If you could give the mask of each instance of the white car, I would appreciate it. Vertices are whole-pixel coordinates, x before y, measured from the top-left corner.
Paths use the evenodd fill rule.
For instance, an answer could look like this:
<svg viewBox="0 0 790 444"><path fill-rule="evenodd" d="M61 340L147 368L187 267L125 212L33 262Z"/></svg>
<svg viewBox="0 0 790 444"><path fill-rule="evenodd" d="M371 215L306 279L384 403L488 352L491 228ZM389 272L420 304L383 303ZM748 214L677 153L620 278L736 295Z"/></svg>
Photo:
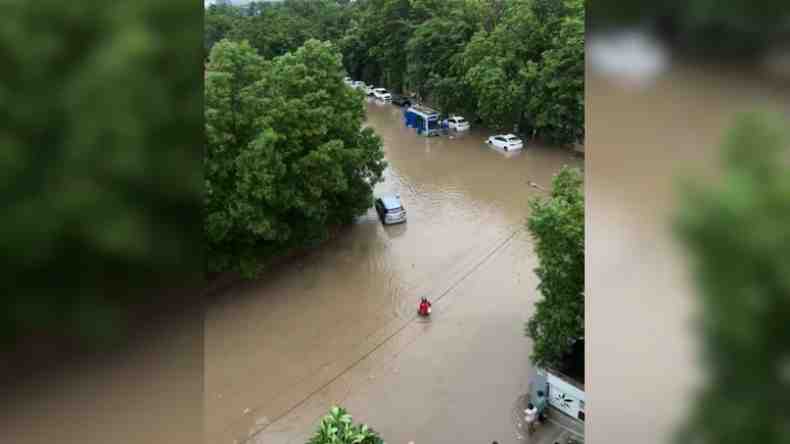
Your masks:
<svg viewBox="0 0 790 444"><path fill-rule="evenodd" d="M494 147L502 149L505 151L512 151L521 150L523 147L523 141L516 136L512 134L506 134L504 135L496 135L492 136L487 139L486 143Z"/></svg>
<svg viewBox="0 0 790 444"><path fill-rule="evenodd" d="M360 81L356 80L351 82L351 86L356 89L365 91L364 90L366 86L363 81Z"/></svg>
<svg viewBox="0 0 790 444"><path fill-rule="evenodd" d="M446 121L448 128L458 131L466 131L470 129L470 125L468 121L461 116L454 115L449 117Z"/></svg>
<svg viewBox="0 0 790 444"><path fill-rule="evenodd" d="M376 89L372 86L367 85L363 87L363 91L366 95L371 96L375 95L374 94L374 89Z"/></svg>
<svg viewBox="0 0 790 444"><path fill-rule="evenodd" d="M374 97L380 100L385 101L390 101L392 98L391 94L384 88L376 88L372 90L373 92Z"/></svg>

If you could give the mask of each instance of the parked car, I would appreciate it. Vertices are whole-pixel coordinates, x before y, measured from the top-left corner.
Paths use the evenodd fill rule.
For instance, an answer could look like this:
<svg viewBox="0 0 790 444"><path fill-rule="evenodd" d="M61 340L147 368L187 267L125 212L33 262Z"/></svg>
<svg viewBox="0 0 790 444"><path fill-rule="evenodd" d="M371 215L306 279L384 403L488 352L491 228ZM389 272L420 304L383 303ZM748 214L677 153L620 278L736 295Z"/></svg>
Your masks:
<svg viewBox="0 0 790 444"><path fill-rule="evenodd" d="M466 131L470 129L470 123L465 119L461 116L453 115L444 121L447 127L447 128L458 131Z"/></svg>
<svg viewBox="0 0 790 444"><path fill-rule="evenodd" d="M492 136L487 139L486 143L497 148L502 149L506 151L514 151L519 150L523 148L523 141L516 136L512 134L506 134L504 135L496 135Z"/></svg>
<svg viewBox="0 0 790 444"><path fill-rule="evenodd" d="M367 96L372 96L374 95L374 87L369 85L365 85L367 86L364 86L363 90Z"/></svg>
<svg viewBox="0 0 790 444"><path fill-rule="evenodd" d="M391 100L391 94L384 88L374 88L373 93L374 97L378 99L383 101L387 101Z"/></svg>
<svg viewBox="0 0 790 444"><path fill-rule="evenodd" d="M375 200L375 208L383 224L386 225L406 222L406 211L401 202L399 195L389 195L380 197Z"/></svg>
<svg viewBox="0 0 790 444"><path fill-rule="evenodd" d="M410 97L404 96L397 94L392 94L392 96L391 100L392 104L397 105L403 107L407 107L412 105L412 100Z"/></svg>

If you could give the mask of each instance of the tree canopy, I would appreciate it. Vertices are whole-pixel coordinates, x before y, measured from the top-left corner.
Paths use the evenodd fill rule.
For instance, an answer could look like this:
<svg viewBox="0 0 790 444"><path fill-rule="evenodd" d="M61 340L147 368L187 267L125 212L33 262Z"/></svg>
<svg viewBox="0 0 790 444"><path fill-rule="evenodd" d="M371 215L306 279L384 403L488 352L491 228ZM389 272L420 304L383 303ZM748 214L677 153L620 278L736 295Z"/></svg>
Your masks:
<svg viewBox="0 0 790 444"><path fill-rule="evenodd" d="M207 140L205 162L206 189L205 206L205 231L208 244L209 269L214 271L237 270L252 276L261 263L297 248L314 245L327 237L331 227L347 223L367 210L372 204L372 188L380 179L385 166L380 139L368 128L362 129L364 107L360 93L343 84L344 73L339 52L331 43L309 40L298 50L266 61L246 42L223 40L213 47L207 68L205 102Z"/></svg>
<svg viewBox="0 0 790 444"><path fill-rule="evenodd" d="M98 341L122 337L129 307L156 300L154 288L198 280L200 232L182 221L199 219L201 197L202 89L198 73L202 64L200 49L193 44L200 37L200 12L183 1L166 2L146 0L118 4L95 0L60 2L47 0L39 2L5 1L0 16L0 51L3 60L0 75L0 164L2 183L2 228L0 232L0 259L5 274L0 324L0 336L12 342L17 334L50 331L57 338L84 336Z"/></svg>
<svg viewBox="0 0 790 444"><path fill-rule="evenodd" d="M266 59L297 48L310 38L335 42L343 55L343 65L352 78L391 89L416 93L425 101L448 113L462 113L492 128L511 131L515 125L521 132L540 137L552 143L565 144L584 141L584 6L581 0L361 0L354 2L286 0L276 3L263 3L253 9L257 12L244 14L242 8L226 14L226 7L210 7L206 14L207 46L223 37L238 41L247 40Z"/></svg>
<svg viewBox="0 0 790 444"><path fill-rule="evenodd" d="M540 263L535 271L540 280L538 287L542 297L536 304L536 311L527 323L526 333L534 342L532 362L539 367L560 367L576 341L584 337L584 200L582 174L578 169L565 167L553 178L553 187L549 198L531 200L527 226L535 241L535 249Z"/></svg>

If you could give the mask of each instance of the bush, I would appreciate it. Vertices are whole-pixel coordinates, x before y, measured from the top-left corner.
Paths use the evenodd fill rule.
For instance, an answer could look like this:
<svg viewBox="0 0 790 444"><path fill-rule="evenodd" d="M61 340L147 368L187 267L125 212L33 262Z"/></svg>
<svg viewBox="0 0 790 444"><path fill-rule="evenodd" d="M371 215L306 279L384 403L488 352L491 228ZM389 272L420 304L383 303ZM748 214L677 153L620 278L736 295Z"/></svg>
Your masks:
<svg viewBox="0 0 790 444"><path fill-rule="evenodd" d="M318 429L314 435L306 444L384 444L384 442L373 429L364 424L355 426L352 422L352 417L342 407L334 406L326 416L322 419Z"/></svg>
<svg viewBox="0 0 790 444"><path fill-rule="evenodd" d="M539 265L535 271L540 279L539 290L543 297L536 305L536 312L526 325L526 333L534 342L532 360L535 365L541 367L556 367L561 365L563 359L571 350L574 343L584 336L584 202L582 174L578 169L565 167L553 178L553 189L549 199L535 199L530 202L531 212L527 222L528 229L535 238Z"/></svg>

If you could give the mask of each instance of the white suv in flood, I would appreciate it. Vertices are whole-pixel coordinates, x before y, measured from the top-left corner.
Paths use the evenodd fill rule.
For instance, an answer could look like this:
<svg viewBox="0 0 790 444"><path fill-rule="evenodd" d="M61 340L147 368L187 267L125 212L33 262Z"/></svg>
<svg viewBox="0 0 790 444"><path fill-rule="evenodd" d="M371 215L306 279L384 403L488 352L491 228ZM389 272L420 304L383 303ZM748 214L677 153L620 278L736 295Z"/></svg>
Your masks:
<svg viewBox="0 0 790 444"><path fill-rule="evenodd" d="M385 101L391 101L392 97L390 93L384 88L375 88L374 90L373 88L373 93L374 97L380 100Z"/></svg>
<svg viewBox="0 0 790 444"><path fill-rule="evenodd" d="M470 129L470 125L468 121L461 116L454 115L449 117L446 121L448 128L458 131L466 131Z"/></svg>
<svg viewBox="0 0 790 444"><path fill-rule="evenodd" d="M521 150L523 147L523 141L516 136L512 134L506 134L504 135L496 135L492 136L487 139L486 143L497 148L503 149L505 151L512 151Z"/></svg>
<svg viewBox="0 0 790 444"><path fill-rule="evenodd" d="M399 195L388 195L375 199L375 208L383 224L386 225L406 222L406 211L401 202Z"/></svg>

